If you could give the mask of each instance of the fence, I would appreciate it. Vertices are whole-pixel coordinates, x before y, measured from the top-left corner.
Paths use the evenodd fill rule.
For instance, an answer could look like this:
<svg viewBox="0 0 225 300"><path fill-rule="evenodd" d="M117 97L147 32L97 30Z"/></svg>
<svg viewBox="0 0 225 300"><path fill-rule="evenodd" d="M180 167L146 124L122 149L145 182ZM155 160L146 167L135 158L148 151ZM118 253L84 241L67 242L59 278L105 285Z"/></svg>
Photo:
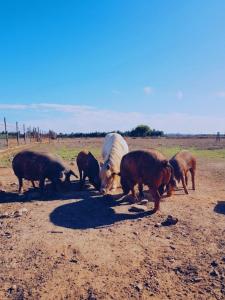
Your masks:
<svg viewBox="0 0 225 300"><path fill-rule="evenodd" d="M44 140L48 139L50 141L51 139L55 139L56 137L55 133L50 130L47 132L45 132L38 127L30 127L32 126L26 127L25 124L20 125L17 121L15 124L7 122L6 118L4 117L1 123L1 120L0 123L0 149L9 148L21 145L23 145L36 142L40 142L40 143Z"/></svg>

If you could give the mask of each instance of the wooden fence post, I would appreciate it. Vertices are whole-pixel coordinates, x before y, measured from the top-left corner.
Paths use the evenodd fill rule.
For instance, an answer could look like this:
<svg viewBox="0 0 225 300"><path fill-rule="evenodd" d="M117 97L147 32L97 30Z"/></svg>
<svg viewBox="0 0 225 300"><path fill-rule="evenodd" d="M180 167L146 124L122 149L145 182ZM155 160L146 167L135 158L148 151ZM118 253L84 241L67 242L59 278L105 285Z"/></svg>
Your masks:
<svg viewBox="0 0 225 300"><path fill-rule="evenodd" d="M23 128L24 138L24 142L26 145L26 131L25 124L23 124Z"/></svg>
<svg viewBox="0 0 225 300"><path fill-rule="evenodd" d="M19 131L18 122L16 122L16 133L17 141L17 145L19 145Z"/></svg>
<svg viewBox="0 0 225 300"><path fill-rule="evenodd" d="M5 134L6 142L7 148L9 145L8 139L8 135L7 126L6 119L4 116L4 120Z"/></svg>
<svg viewBox="0 0 225 300"><path fill-rule="evenodd" d="M31 130L31 126L29 126L29 134L30 144L32 141L32 137Z"/></svg>

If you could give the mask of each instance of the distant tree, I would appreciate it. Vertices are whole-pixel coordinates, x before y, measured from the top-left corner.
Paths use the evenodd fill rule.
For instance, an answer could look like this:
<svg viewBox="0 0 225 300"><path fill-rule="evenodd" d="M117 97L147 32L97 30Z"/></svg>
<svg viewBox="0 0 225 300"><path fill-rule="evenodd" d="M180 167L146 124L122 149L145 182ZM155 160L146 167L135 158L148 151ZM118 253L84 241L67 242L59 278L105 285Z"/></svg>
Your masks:
<svg viewBox="0 0 225 300"><path fill-rule="evenodd" d="M132 130L131 129L130 135L136 137L143 137L150 136L152 131L148 125L138 125L137 127Z"/></svg>
<svg viewBox="0 0 225 300"><path fill-rule="evenodd" d="M57 133L52 130L49 130L49 138L52 139L57 139Z"/></svg>
<svg viewBox="0 0 225 300"><path fill-rule="evenodd" d="M154 137L162 136L164 135L163 131L161 131L153 129L153 130L147 125L138 125L138 126L130 131L124 131L126 132L118 131L113 131L122 135L123 136L137 137L156 136ZM58 137L65 138L78 138L97 137L105 137L105 135L109 132L96 132L98 131L94 132L84 133L80 132L62 133L58 133ZM53 132L53 137L56 135L57 138L56 132L50 131Z"/></svg>

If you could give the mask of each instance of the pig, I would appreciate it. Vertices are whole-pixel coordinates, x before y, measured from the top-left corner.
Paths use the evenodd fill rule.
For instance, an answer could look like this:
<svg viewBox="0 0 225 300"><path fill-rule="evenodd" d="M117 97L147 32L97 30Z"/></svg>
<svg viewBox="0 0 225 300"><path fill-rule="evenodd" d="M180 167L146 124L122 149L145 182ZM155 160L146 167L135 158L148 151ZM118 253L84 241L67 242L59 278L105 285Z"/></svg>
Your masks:
<svg viewBox="0 0 225 300"><path fill-rule="evenodd" d="M188 184L188 175L187 177L188 170L191 174L192 184L192 189L195 190L195 181L196 163L196 159L190 152L186 150L182 150L175 155L170 159L170 163L172 166L174 170L174 174L175 178L178 182L178 184L181 180L185 193L188 194L187 186Z"/></svg>
<svg viewBox="0 0 225 300"><path fill-rule="evenodd" d="M60 158L56 157L51 154L47 153L40 153L35 151L25 150L16 154L12 162L12 167L14 172L18 179L19 183L19 193L21 193L23 183L23 179L30 180L32 183L33 187L35 187L34 181L39 181L39 187L42 193L44 189L44 183L46 178L51 181L56 190L61 180L59 180L65 176L65 182L70 182L70 176L73 175L78 178L78 177L72 170L68 168Z"/></svg>
<svg viewBox="0 0 225 300"><path fill-rule="evenodd" d="M91 152L85 150L80 152L79 153L76 160L79 172L80 178L80 184L81 188L83 187L85 180L86 177L88 177L90 183L98 190L100 190L101 184L100 178L99 175L100 169L98 161L95 158L92 154Z"/></svg>
<svg viewBox="0 0 225 300"><path fill-rule="evenodd" d="M131 190L132 196L136 199L134 187L137 183L141 197L143 194L143 185L147 185L153 198L155 202L153 213L159 209L159 205L161 196L160 193L166 184L168 194L171 193L175 186L175 182L173 176L173 171L171 166L168 161L161 153L157 151L152 149L147 151L139 150L133 151L123 156L120 167L121 187L122 185L123 192L126 196Z"/></svg>

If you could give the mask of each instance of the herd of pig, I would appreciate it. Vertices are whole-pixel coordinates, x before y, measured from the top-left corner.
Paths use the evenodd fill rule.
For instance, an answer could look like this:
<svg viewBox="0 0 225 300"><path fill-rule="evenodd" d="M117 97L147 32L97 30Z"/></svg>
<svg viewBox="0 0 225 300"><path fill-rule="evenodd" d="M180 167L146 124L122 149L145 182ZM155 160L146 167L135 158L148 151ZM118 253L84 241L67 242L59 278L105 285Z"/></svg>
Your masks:
<svg viewBox="0 0 225 300"><path fill-rule="evenodd" d="M116 133L110 133L105 137L102 149L102 155L104 162L99 164L99 163L90 151L81 151L78 155L76 160L80 177L80 189L82 189L86 178L88 178L90 183L103 194L108 194L116 190L121 185L124 195L132 193L134 203L144 198L143 187L147 186L151 195L155 202L154 211L155 213L159 208L160 199L165 191L169 197L177 187L176 181L181 181L186 194L188 194L187 186L188 182L188 172L191 172L192 185L193 191L195 187L196 158L189 152L185 150L179 152L168 161L163 154L155 150L138 150L129 152L128 145L122 136ZM42 193L44 192L45 182L46 179L50 180L57 191L61 183L69 183L71 175L78 177L61 159L51 154L41 153L33 151L25 150L16 154L12 162L12 167L19 182L19 193L21 193L24 179L31 181L34 188L35 186L35 181L39 181L39 187ZM135 186L138 186L139 193L137 197L135 192Z"/></svg>

